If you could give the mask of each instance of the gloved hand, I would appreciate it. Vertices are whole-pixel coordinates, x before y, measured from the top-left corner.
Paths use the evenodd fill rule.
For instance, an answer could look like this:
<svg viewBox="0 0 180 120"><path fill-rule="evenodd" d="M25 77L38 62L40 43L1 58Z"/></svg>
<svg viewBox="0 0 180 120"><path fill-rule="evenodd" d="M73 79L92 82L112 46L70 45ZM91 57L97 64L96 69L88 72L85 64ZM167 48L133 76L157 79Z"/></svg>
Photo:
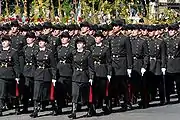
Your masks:
<svg viewBox="0 0 180 120"><path fill-rule="evenodd" d="M55 86L56 80L54 79L52 79L53 86Z"/></svg>
<svg viewBox="0 0 180 120"><path fill-rule="evenodd" d="M131 77L131 75L132 69L127 69L128 76Z"/></svg>
<svg viewBox="0 0 180 120"><path fill-rule="evenodd" d="M141 75L143 76L146 71L146 69L145 68L141 68Z"/></svg>
<svg viewBox="0 0 180 120"><path fill-rule="evenodd" d="M108 80L110 83L111 77L110 75L107 75Z"/></svg>
<svg viewBox="0 0 180 120"><path fill-rule="evenodd" d="M163 74L164 76L166 72L166 68L161 68L161 70Z"/></svg>
<svg viewBox="0 0 180 120"><path fill-rule="evenodd" d="M89 80L90 85L92 85L93 81L94 80L90 79Z"/></svg>
<svg viewBox="0 0 180 120"><path fill-rule="evenodd" d="M19 83L20 78L15 78L15 79L17 83L18 85Z"/></svg>

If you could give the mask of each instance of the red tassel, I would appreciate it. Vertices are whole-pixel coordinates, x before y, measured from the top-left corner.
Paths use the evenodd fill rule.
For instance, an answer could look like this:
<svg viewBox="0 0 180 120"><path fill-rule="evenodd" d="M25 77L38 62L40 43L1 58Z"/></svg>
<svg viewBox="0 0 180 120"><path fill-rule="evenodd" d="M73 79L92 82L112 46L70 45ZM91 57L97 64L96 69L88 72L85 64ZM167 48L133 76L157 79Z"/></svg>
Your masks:
<svg viewBox="0 0 180 120"><path fill-rule="evenodd" d="M54 100L54 86L52 82L51 84L50 96L50 100Z"/></svg>
<svg viewBox="0 0 180 120"><path fill-rule="evenodd" d="M16 97L20 96L19 95L18 83L16 83Z"/></svg>
<svg viewBox="0 0 180 120"><path fill-rule="evenodd" d="M106 90L106 97L108 97L108 96L109 92L108 94L109 90L109 81L107 79Z"/></svg>
<svg viewBox="0 0 180 120"><path fill-rule="evenodd" d="M92 92L93 94L92 90L92 86L90 86L89 97L89 103L92 103L93 99L92 101L93 97Z"/></svg>

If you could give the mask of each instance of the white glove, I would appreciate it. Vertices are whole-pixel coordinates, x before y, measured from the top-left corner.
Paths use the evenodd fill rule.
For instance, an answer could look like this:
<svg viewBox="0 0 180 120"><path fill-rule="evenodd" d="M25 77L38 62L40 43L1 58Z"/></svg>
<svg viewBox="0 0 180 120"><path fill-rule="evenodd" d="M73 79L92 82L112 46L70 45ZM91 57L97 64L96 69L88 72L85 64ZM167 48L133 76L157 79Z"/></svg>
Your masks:
<svg viewBox="0 0 180 120"><path fill-rule="evenodd" d="M110 83L111 77L110 75L107 75L108 80Z"/></svg>
<svg viewBox="0 0 180 120"><path fill-rule="evenodd" d="M141 75L143 76L146 71L146 69L145 68L141 68Z"/></svg>
<svg viewBox="0 0 180 120"><path fill-rule="evenodd" d="M54 79L52 79L53 86L55 86L56 80Z"/></svg>
<svg viewBox="0 0 180 120"><path fill-rule="evenodd" d="M93 81L91 78L89 81L89 82L92 86Z"/></svg>
<svg viewBox="0 0 180 120"><path fill-rule="evenodd" d="M18 85L19 83L20 78L19 80L19 78L15 78L15 79L17 83Z"/></svg>
<svg viewBox="0 0 180 120"><path fill-rule="evenodd" d="M166 72L166 68L161 68L161 70L163 74L164 76Z"/></svg>
<svg viewBox="0 0 180 120"><path fill-rule="evenodd" d="M128 76L131 77L131 75L132 69L127 69Z"/></svg>

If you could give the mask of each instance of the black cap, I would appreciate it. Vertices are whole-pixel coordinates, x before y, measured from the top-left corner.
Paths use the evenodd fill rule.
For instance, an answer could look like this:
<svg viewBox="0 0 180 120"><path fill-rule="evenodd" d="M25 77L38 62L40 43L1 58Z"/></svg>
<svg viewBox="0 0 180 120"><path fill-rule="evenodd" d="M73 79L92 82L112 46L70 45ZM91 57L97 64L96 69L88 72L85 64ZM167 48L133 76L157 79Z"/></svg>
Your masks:
<svg viewBox="0 0 180 120"><path fill-rule="evenodd" d="M26 35L27 38L36 38L35 33L33 32L28 32Z"/></svg>
<svg viewBox="0 0 180 120"><path fill-rule="evenodd" d="M99 25L95 24L90 26L90 30L98 31L96 30L98 30L98 26Z"/></svg>
<svg viewBox="0 0 180 120"><path fill-rule="evenodd" d="M45 22L43 26L45 28L52 28L52 23L50 22Z"/></svg>
<svg viewBox="0 0 180 120"><path fill-rule="evenodd" d="M169 24L168 30L178 30L179 28L178 24L171 24L170 26Z"/></svg>
<svg viewBox="0 0 180 120"><path fill-rule="evenodd" d="M67 29L70 31L75 30L75 25L73 24L71 24L67 26Z"/></svg>
<svg viewBox="0 0 180 120"><path fill-rule="evenodd" d="M7 23L2 26L3 30L5 30L6 31L11 29L9 24Z"/></svg>
<svg viewBox="0 0 180 120"><path fill-rule="evenodd" d="M11 40L10 36L6 35L4 35L1 40L1 41L5 41L6 40L11 41Z"/></svg>
<svg viewBox="0 0 180 120"><path fill-rule="evenodd" d="M75 45L80 42L84 43L85 45L86 43L85 39L82 35L81 37L78 37L75 42Z"/></svg>
<svg viewBox="0 0 180 120"><path fill-rule="evenodd" d="M19 25L18 21L16 20L15 20L11 22L11 27L18 27Z"/></svg>
<svg viewBox="0 0 180 120"><path fill-rule="evenodd" d="M123 21L121 20L115 20L113 21L112 21L111 25L114 26L123 26Z"/></svg>
<svg viewBox="0 0 180 120"><path fill-rule="evenodd" d="M86 21L85 21L81 23L80 26L81 27L90 27L90 24Z"/></svg>
<svg viewBox="0 0 180 120"><path fill-rule="evenodd" d="M34 29L35 31L39 31L43 30L43 26L40 24L39 24L35 26Z"/></svg>
<svg viewBox="0 0 180 120"><path fill-rule="evenodd" d="M47 40L48 36L46 35L41 35L38 37L38 41L43 41L48 43L48 38Z"/></svg>
<svg viewBox="0 0 180 120"><path fill-rule="evenodd" d="M54 30L61 30L62 28L60 24L55 24L53 27Z"/></svg>
<svg viewBox="0 0 180 120"><path fill-rule="evenodd" d="M81 30L81 27L77 24L75 24L75 30Z"/></svg>
<svg viewBox="0 0 180 120"><path fill-rule="evenodd" d="M61 34L61 38L66 37L66 38L70 38L70 36L68 32L66 32L68 31L64 32Z"/></svg>
<svg viewBox="0 0 180 120"><path fill-rule="evenodd" d="M30 29L28 25L26 25L28 24L24 25L20 27L20 31L29 31Z"/></svg>
<svg viewBox="0 0 180 120"><path fill-rule="evenodd" d="M104 37L104 36L100 30L96 32L94 36L95 37Z"/></svg>

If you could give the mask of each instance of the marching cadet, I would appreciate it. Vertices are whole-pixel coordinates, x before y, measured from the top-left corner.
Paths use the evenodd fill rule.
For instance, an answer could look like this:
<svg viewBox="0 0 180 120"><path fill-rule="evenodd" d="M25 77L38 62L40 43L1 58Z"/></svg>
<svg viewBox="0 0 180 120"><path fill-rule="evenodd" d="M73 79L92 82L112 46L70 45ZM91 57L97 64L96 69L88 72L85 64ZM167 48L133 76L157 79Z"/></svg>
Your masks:
<svg viewBox="0 0 180 120"><path fill-rule="evenodd" d="M145 97L145 95L144 91L146 87L143 82L144 82L144 80L143 76L144 76L148 66L149 62L148 45L146 40L142 39L138 36L138 30L140 30L141 29L137 27L139 26L134 25L136 26L131 26L134 28L132 28L133 30L130 39L132 47L133 61L133 66L132 71L131 78L130 82L132 86L132 91L135 97L138 97L139 93L141 93L141 99L142 105L141 107L145 108L147 105L147 97Z"/></svg>
<svg viewBox="0 0 180 120"><path fill-rule="evenodd" d="M159 90L160 104L163 105L165 101L164 94L164 89L163 85L164 85L163 81L163 77L162 76L165 72L166 63L165 48L165 41L164 43L163 39L159 38L158 33L155 33L156 30L158 26L150 26L148 29L149 38L147 42L148 42L149 55L150 59L149 70L148 75L149 79L148 83L150 86L150 90L151 100L153 100L156 96L157 92L157 88L159 88Z"/></svg>
<svg viewBox="0 0 180 120"><path fill-rule="evenodd" d="M56 78L56 63L54 57L54 55L51 50L46 47L46 45L48 42L47 36L45 35L43 35L38 37L39 45L39 49L35 56L36 62L35 60L36 66L36 68L34 74L34 92L33 96L34 104L34 112L29 116L33 118L34 118L38 116L39 109L39 105L41 100L46 101L50 100L49 99L49 96L51 84L51 81L55 86Z"/></svg>
<svg viewBox="0 0 180 120"><path fill-rule="evenodd" d="M132 66L132 50L130 41L129 37L127 37L119 33L123 24L121 20L116 20L112 22L114 36L112 37L111 38L110 42L111 50L112 68L113 71L111 83L110 87L111 91L111 97L117 98L117 96L120 96L120 92L123 93L124 97L124 103L122 106L123 110L125 111L127 110L128 94L127 76L128 74L129 78L131 76Z"/></svg>
<svg viewBox="0 0 180 120"><path fill-rule="evenodd" d="M70 118L75 119L76 117L77 104L82 101L80 99L82 98L84 103L89 103L88 106L89 111L88 109L87 117L90 117L96 113L94 109L94 105L88 101L88 96L89 90L92 85L94 78L94 65L91 53L89 50L86 50L86 42L84 37L79 37L76 41L75 43L76 47L75 45L76 50L73 51L73 61L72 68L73 66L72 84L72 105L73 107L71 115L67 116Z"/></svg>
<svg viewBox="0 0 180 120"><path fill-rule="evenodd" d="M10 32L9 32L11 29L10 25L7 23L2 26L3 31L3 35L9 35Z"/></svg>
<svg viewBox="0 0 180 120"><path fill-rule="evenodd" d="M170 103L170 95L172 90L171 90L174 85L172 86L173 81L177 82L176 83L176 87L178 96L178 102L180 102L180 65L179 67L180 61L180 37L176 35L179 33L177 31L179 28L180 27L175 24L168 26L168 36L165 40L167 48L167 66L166 83L166 95L167 103Z"/></svg>
<svg viewBox="0 0 180 120"><path fill-rule="evenodd" d="M109 89L109 85L108 87L111 77L112 73L111 64L110 47L104 44L103 45L103 41L104 37L101 31L97 31L94 36L96 44L92 46L91 45L92 56L94 64L95 70L95 79L93 85L94 105L98 99L98 102L102 103L100 107L102 107L105 114L109 114L111 109L110 108L108 97L107 91L108 93ZM103 103L107 104L105 105L107 106L103 106ZM104 101L106 102L103 102Z"/></svg>
<svg viewBox="0 0 180 120"><path fill-rule="evenodd" d="M89 49L90 49L90 48L94 43L95 45L95 42L94 37L90 36L89 34L90 24L89 23L85 21L84 23L83 21L80 25L81 29L80 36L83 36L86 41L86 48Z"/></svg>
<svg viewBox="0 0 180 120"><path fill-rule="evenodd" d="M5 98L8 97L15 98L15 113L17 114L21 113L19 111L19 102L16 96L16 82L19 83L20 71L19 61L18 57L18 53L15 49L11 47L11 41L10 37L6 35L2 37L2 47L0 49L0 116L2 116L3 106L4 101L5 103Z"/></svg>
<svg viewBox="0 0 180 120"><path fill-rule="evenodd" d="M74 31L74 33L72 37L71 35L70 45L74 47L75 46L75 42L78 37L79 37L81 28L80 29L79 25L75 24L77 25L74 25L74 29L73 27Z"/></svg>
<svg viewBox="0 0 180 120"><path fill-rule="evenodd" d="M91 23L90 27L89 31L90 29L89 34L89 35L93 37L95 34L95 33L98 29L98 25L96 24L92 25Z"/></svg>
<svg viewBox="0 0 180 120"><path fill-rule="evenodd" d="M72 85L72 72L73 74L72 66L72 52L74 48L70 45L70 36L68 32L63 32L61 35L61 46L58 46L56 55L57 57L57 73L59 77L56 83L55 88L55 94L57 103L57 107L53 106L54 107L53 110L52 115L55 115L62 114L62 108L63 108L65 104L65 100L70 98L67 97L70 97L71 99Z"/></svg>
<svg viewBox="0 0 180 120"><path fill-rule="evenodd" d="M32 101L33 92L34 82L35 63L35 56L38 51L38 45L35 44L36 37L34 32L29 32L28 34L27 32L26 39L27 45L23 47L24 66L23 70L23 74L25 78L25 80L23 90L23 99L22 101L23 105L23 109L22 113L28 113L28 105L30 97Z"/></svg>
<svg viewBox="0 0 180 120"><path fill-rule="evenodd" d="M37 24L37 26L36 24L33 30L35 33L36 37L38 37L42 34L43 26L41 24Z"/></svg>

